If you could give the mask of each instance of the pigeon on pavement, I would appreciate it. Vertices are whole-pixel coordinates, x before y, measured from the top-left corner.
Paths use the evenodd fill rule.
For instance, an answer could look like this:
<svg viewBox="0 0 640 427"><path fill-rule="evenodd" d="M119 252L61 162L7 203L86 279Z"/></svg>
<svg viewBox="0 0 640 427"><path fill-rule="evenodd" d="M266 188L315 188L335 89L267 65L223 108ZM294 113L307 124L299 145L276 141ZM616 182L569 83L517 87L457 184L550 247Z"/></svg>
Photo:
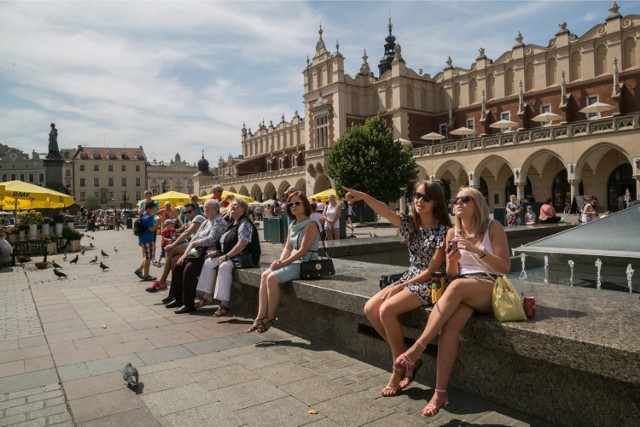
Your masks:
<svg viewBox="0 0 640 427"><path fill-rule="evenodd" d="M64 273L59 271L56 269L53 270L54 274L58 277L58 279L62 278L66 278L67 276L68 275Z"/></svg>
<svg viewBox="0 0 640 427"><path fill-rule="evenodd" d="M138 385L139 374L137 370L131 363L127 363L122 371L122 375L125 382L130 386L134 387Z"/></svg>

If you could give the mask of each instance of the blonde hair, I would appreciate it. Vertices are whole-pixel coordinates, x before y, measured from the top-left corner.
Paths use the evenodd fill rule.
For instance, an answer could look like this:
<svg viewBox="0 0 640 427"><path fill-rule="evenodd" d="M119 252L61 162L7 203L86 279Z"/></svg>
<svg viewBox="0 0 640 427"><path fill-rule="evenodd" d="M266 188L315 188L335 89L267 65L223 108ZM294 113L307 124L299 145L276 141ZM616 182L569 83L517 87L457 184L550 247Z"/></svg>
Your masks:
<svg viewBox="0 0 640 427"><path fill-rule="evenodd" d="M477 236L480 233L486 231L490 217L489 216L489 210L488 205L484 197L480 191L474 188L468 187L461 187L458 192L471 197L474 200L475 208L472 220L473 234ZM461 218L456 214L454 224L455 230L457 234L464 235Z"/></svg>

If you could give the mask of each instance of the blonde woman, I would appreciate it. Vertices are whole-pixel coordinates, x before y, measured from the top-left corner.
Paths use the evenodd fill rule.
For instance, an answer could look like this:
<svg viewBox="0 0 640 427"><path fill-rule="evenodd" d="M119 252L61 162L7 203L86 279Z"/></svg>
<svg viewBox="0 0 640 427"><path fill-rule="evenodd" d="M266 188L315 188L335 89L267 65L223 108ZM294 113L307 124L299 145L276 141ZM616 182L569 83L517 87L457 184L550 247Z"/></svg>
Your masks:
<svg viewBox="0 0 640 427"><path fill-rule="evenodd" d="M346 188L346 198L351 202L362 200L366 203L377 213L399 229L399 233L408 244L410 267L397 282L381 290L365 304L364 311L369 321L380 335L390 345L393 360L406 350L403 329L398 319L399 315L429 304L431 291L430 281L433 272L439 271L444 275L445 243L446 235L451 226L451 222L447 209L443 188L435 181L424 181L416 185L412 206L412 215L401 215L391 210L387 204L377 200L365 193ZM380 393L385 397L391 397L400 394L402 390L411 384L422 362L417 362L414 367L404 368L394 363L392 375L387 385Z"/></svg>
<svg viewBox="0 0 640 427"><path fill-rule="evenodd" d="M485 313L492 313L492 286L495 278L489 275L504 275L510 271L510 258L507 238L503 227L498 221L490 220L488 207L483 195L477 189L462 187L452 201L454 206L455 218L454 228L447 233L446 272L452 281L430 314L423 333L411 348L396 359L396 364L406 369L413 367L420 358L427 345L439 334L437 360L435 393L421 413L426 417L435 416L440 409L448 406L447 387L457 355L459 334L474 312Z"/></svg>

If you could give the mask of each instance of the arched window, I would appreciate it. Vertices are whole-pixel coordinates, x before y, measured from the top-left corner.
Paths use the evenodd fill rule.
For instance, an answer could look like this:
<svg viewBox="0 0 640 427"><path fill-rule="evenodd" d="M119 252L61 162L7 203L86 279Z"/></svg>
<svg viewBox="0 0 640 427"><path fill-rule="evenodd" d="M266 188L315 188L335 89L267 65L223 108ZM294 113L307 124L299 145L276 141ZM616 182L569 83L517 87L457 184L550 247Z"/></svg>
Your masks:
<svg viewBox="0 0 640 427"><path fill-rule="evenodd" d="M546 72L547 86L557 85L557 62L555 58L551 58L547 61L546 68Z"/></svg>
<svg viewBox="0 0 640 427"><path fill-rule="evenodd" d="M595 55L595 75L597 76L603 74L607 72L607 45L601 44L596 48Z"/></svg>
<svg viewBox="0 0 640 427"><path fill-rule="evenodd" d="M473 104L473 103L477 102L478 97L477 94L477 80L474 78L472 78L469 83L469 104Z"/></svg>
<svg viewBox="0 0 640 427"><path fill-rule="evenodd" d="M513 95L515 92L514 77L514 73L512 68L508 68L505 73L504 81L505 85L505 94L506 96Z"/></svg>
<svg viewBox="0 0 640 427"><path fill-rule="evenodd" d="M582 56L580 52L574 52L571 54L570 65L570 81L573 81L581 79L581 64Z"/></svg>
<svg viewBox="0 0 640 427"><path fill-rule="evenodd" d="M494 75L491 73L487 75L486 84L486 99L489 100L494 98L495 96L495 79Z"/></svg>
<svg viewBox="0 0 640 427"><path fill-rule="evenodd" d="M534 90L535 88L535 81L534 66L533 62L529 62L525 67L525 84L524 82L525 87L524 90L527 91Z"/></svg>
<svg viewBox="0 0 640 427"><path fill-rule="evenodd" d="M631 68L636 66L637 61L636 60L636 41L633 37L629 37L624 41L623 48L623 69Z"/></svg>

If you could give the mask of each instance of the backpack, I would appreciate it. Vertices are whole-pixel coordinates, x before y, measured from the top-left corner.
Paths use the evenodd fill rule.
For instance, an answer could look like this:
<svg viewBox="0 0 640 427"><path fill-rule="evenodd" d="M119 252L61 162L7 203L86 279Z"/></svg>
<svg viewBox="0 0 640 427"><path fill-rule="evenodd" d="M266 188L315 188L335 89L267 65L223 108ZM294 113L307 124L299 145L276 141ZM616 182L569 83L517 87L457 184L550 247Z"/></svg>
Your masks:
<svg viewBox="0 0 640 427"><path fill-rule="evenodd" d="M142 215L141 215L134 221L133 228L133 232L135 236L141 236L145 233L145 228L142 222Z"/></svg>

